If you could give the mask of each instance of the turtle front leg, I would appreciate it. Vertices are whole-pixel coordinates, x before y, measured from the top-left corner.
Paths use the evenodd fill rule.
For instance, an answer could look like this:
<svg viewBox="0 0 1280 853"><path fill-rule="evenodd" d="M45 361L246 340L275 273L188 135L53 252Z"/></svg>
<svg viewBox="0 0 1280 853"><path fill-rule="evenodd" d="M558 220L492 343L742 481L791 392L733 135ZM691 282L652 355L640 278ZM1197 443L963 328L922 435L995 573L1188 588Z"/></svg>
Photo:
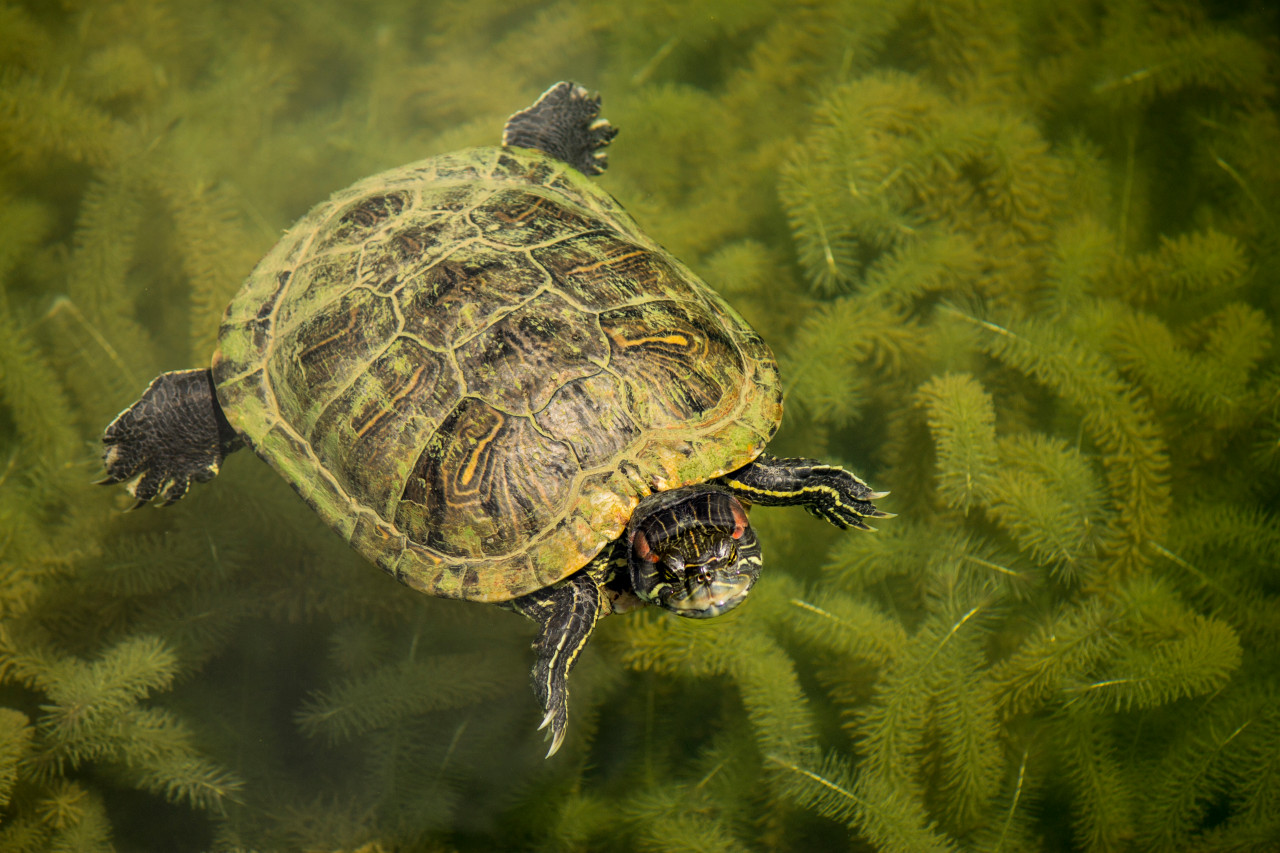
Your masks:
<svg viewBox="0 0 1280 853"><path fill-rule="evenodd" d="M566 732L568 713L568 677L605 606L601 589L589 571L590 565L554 585L514 600L507 606L538 623L541 629L532 647L537 656L532 672L533 690L546 713L538 729L550 727L549 734L551 742L547 757L555 754L562 744Z"/></svg>
<svg viewBox="0 0 1280 853"><path fill-rule="evenodd" d="M225 418L216 399L211 371L206 368L166 372L156 378L134 404L119 414L105 430L102 439L104 446L103 462L107 475L99 484L127 483L126 488L136 498L135 509L159 495L163 505L171 504L185 495L191 481L206 482L215 476L224 457L243 445L241 439Z"/></svg>
<svg viewBox="0 0 1280 853"><path fill-rule="evenodd" d="M842 529L854 527L866 530L873 529L862 520L868 518L892 518L892 514L878 510L873 502L889 493L874 491L856 476L840 467L805 458L783 458L761 455L755 461L721 478L721 482L743 499L755 504L770 505L801 505L812 514Z"/></svg>

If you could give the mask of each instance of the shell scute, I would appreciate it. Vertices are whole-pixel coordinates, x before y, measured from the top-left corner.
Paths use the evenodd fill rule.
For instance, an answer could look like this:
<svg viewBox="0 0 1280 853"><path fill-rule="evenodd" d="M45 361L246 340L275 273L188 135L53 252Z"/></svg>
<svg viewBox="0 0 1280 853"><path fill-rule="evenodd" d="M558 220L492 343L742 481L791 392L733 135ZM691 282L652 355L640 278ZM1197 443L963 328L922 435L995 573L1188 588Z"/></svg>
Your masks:
<svg viewBox="0 0 1280 853"><path fill-rule="evenodd" d="M549 243L589 231L606 229L610 227L607 222L552 194L534 187L500 189L470 212L470 218L487 241L501 245L519 247Z"/></svg>
<svg viewBox="0 0 1280 853"><path fill-rule="evenodd" d="M398 336L372 363L326 406L307 436L322 464L334 472L357 501L374 509L383 518L392 518L408 479L413 461L442 420L438 413L461 397L459 376L446 355L428 350L412 339Z"/></svg>
<svg viewBox="0 0 1280 853"><path fill-rule="evenodd" d="M313 252L324 252L336 248L362 245L375 233L411 205L411 195L405 191L393 191L365 196L354 201L335 213L335 220L318 237Z"/></svg>
<svg viewBox="0 0 1280 853"><path fill-rule="evenodd" d="M410 220L388 230L381 236L365 244L359 257L356 280L385 294L397 292L411 278L438 262L456 248L460 230L451 218L443 215L432 217L424 215Z"/></svg>
<svg viewBox="0 0 1280 853"><path fill-rule="evenodd" d="M627 306L599 314L599 323L610 344L610 366L627 385L634 420L654 428L677 426L694 429L723 419L738 402L738 391L746 379L736 347L708 312L698 304L663 301Z"/></svg>
<svg viewBox="0 0 1280 853"><path fill-rule="evenodd" d="M635 441L642 432L635 419L629 414L631 407L625 383L612 373L601 371L594 374L566 382L556 390L545 407L533 415L542 432L570 445L581 467L587 469L607 464Z"/></svg>
<svg viewBox="0 0 1280 853"><path fill-rule="evenodd" d="M542 435L528 418L510 416L475 398L467 397L446 417L417 460L397 512L396 522L412 539L449 556L477 558L500 556L521 550L529 538L542 531L553 520L574 486L579 467L569 446Z"/></svg>
<svg viewBox="0 0 1280 853"><path fill-rule="evenodd" d="M529 415L545 407L555 392L567 382L597 373L608 357L609 343L593 317L585 317L556 292L541 293L483 330L466 343L455 348L455 356L467 383L468 393L486 401L499 410L516 415Z"/></svg>
<svg viewBox="0 0 1280 853"><path fill-rule="evenodd" d="M313 313L300 322L293 334L276 336L267 347L267 370L282 417L295 426L301 436L307 437L319 416L349 383L375 360L396 333L397 321L395 309L388 299L368 290L354 289L344 293L324 311Z"/></svg>
<svg viewBox="0 0 1280 853"><path fill-rule="evenodd" d="M649 247L608 232L589 232L570 237L554 245L533 250L531 254L552 276L563 293L587 311L597 311L653 298L690 299L688 284L662 254Z"/></svg>
<svg viewBox="0 0 1280 853"><path fill-rule="evenodd" d="M406 332L434 347L449 349L462 345L495 321L531 298L548 283L548 275L526 256L483 245L476 244L459 247L443 260L406 278L398 298Z"/></svg>

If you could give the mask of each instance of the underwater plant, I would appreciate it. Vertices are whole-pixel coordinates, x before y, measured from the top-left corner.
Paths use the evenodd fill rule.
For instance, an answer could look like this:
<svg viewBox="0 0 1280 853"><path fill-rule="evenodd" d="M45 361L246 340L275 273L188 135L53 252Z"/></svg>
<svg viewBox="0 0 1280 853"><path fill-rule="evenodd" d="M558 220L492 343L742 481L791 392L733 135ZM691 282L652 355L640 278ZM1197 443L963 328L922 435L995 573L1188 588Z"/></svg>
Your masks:
<svg viewBox="0 0 1280 853"><path fill-rule="evenodd" d="M0 850L786 850L1259 850L1280 845L1280 521L1280 371L1272 339L1280 304L1280 175L1274 10L1188 0L1022 3L1000 0L509 2L196 4L185 0L30 0L0 5L0 751ZM490 140L511 108L566 77L600 90L619 136L604 183L651 234L736 306L780 354L788 414L773 449L835 457L891 494L877 534L839 537L794 509L752 514L771 559L748 604L706 625L644 612L605 622L574 674L573 727L556 761L544 763L526 690L528 625L509 615L419 596L363 564L264 466L228 459L221 488L199 489L166 512L132 511L97 480L102 427L156 374L210 353L223 307L281 230L327 193L386 167Z"/></svg>

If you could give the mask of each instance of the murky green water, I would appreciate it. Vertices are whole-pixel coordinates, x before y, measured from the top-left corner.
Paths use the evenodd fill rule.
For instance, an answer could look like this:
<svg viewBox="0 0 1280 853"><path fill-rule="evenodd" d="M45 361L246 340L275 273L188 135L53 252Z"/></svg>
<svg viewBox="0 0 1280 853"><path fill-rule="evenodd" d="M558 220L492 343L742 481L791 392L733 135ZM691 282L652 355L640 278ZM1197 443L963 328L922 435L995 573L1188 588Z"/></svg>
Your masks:
<svg viewBox="0 0 1280 853"><path fill-rule="evenodd" d="M29 2L0 7L0 850L166 851L651 850L1261 850L1280 845L1280 588L1280 372L1274 352L1280 211L1274 12L1263 4L928 2L482 2ZM176 506L128 513L123 490L98 488L101 429L160 371L207 364L223 309L256 261L309 206L364 175L437 153L498 141L503 119L560 78L598 88L619 135L603 183L658 240L728 298L774 347L784 374L788 414L771 451L840 461L890 495L879 533L839 532L793 508L755 510L766 573L745 606L704 623L652 611L605 619L574 674L569 740L548 762L528 681L533 624L491 607L430 599L397 584L353 555L267 466L243 452Z"/></svg>

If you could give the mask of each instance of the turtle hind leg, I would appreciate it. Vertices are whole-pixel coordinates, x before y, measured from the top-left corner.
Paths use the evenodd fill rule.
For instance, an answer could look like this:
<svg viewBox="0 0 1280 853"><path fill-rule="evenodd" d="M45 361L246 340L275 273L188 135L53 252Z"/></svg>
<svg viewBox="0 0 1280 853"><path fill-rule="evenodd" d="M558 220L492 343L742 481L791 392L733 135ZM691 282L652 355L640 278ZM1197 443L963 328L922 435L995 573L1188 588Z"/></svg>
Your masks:
<svg viewBox="0 0 1280 853"><path fill-rule="evenodd" d="M538 623L542 629L532 646L537 656L532 672L533 689L545 712L539 729L547 728L551 744L546 757L556 754L562 743L567 729L568 711L568 677L604 608L602 593L597 582L585 568L556 584L514 600L507 606Z"/></svg>
<svg viewBox="0 0 1280 853"><path fill-rule="evenodd" d="M241 439L225 418L216 399L211 371L206 368L164 373L155 379L136 402L117 416L103 433L105 478L98 482L104 484L127 482L126 488L136 499L134 509L158 497L166 506L185 496L191 481L204 482L216 476L224 456L242 446Z"/></svg>
<svg viewBox="0 0 1280 853"><path fill-rule="evenodd" d="M560 82L551 87L531 106L511 116L505 125L502 144L538 150L569 164L588 176L599 174L607 168L605 148L618 132L606 120L599 117L600 97L571 82Z"/></svg>

